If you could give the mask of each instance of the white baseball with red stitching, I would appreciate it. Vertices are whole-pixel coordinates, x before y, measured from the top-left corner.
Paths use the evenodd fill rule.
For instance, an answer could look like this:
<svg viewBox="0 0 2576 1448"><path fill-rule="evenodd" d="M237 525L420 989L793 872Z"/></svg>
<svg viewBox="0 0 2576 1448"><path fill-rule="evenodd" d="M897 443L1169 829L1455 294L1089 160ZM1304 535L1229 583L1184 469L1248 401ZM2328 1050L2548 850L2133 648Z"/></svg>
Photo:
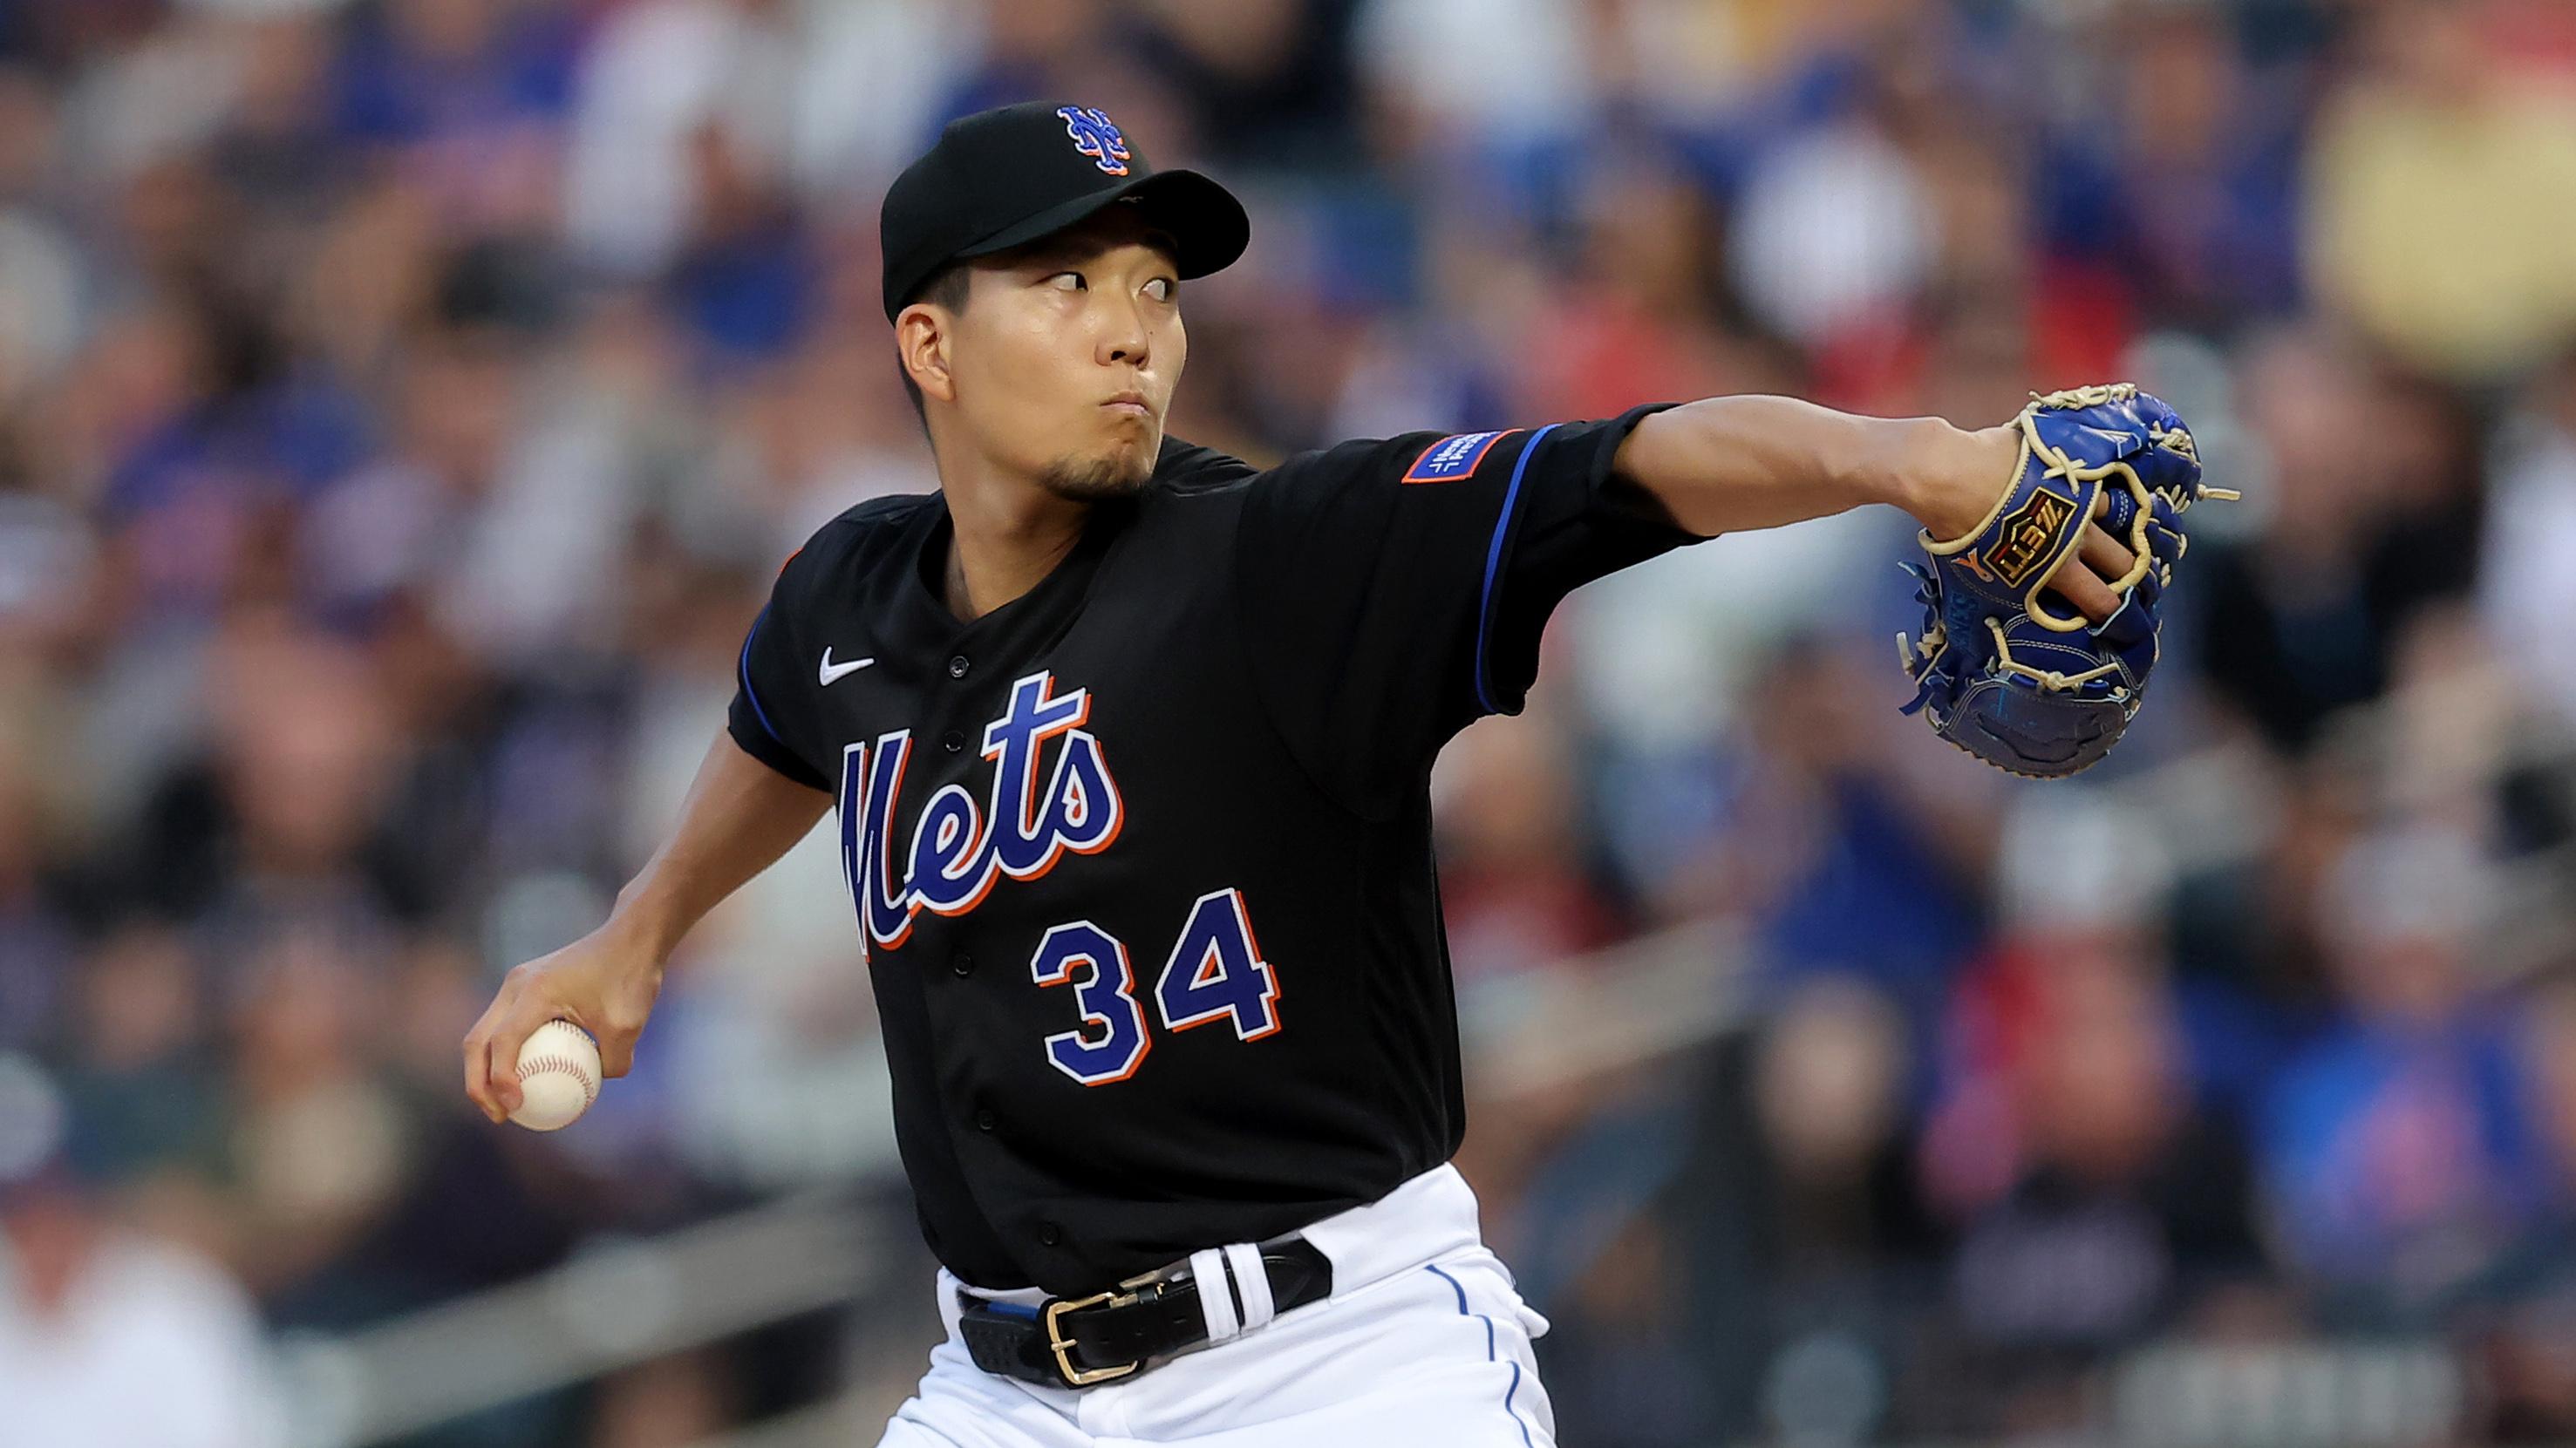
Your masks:
<svg viewBox="0 0 2576 1448"><path fill-rule="evenodd" d="M587 1032L561 1019L548 1022L532 1032L520 1048L516 1070L521 1089L521 1103L509 1118L516 1124L535 1131L554 1131L572 1123L595 1101L603 1080L602 1064L595 1041Z"/></svg>

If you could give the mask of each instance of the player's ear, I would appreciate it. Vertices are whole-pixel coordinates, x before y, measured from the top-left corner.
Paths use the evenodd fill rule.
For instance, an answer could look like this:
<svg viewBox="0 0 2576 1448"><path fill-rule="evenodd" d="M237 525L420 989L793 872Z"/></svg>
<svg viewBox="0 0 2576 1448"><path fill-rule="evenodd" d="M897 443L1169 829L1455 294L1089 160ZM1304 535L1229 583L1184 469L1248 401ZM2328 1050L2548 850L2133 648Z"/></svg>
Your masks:
<svg viewBox="0 0 2576 1448"><path fill-rule="evenodd" d="M955 391L948 355L952 337L944 312L933 304L917 302L900 311L895 321L899 356L903 367L924 396L954 403Z"/></svg>

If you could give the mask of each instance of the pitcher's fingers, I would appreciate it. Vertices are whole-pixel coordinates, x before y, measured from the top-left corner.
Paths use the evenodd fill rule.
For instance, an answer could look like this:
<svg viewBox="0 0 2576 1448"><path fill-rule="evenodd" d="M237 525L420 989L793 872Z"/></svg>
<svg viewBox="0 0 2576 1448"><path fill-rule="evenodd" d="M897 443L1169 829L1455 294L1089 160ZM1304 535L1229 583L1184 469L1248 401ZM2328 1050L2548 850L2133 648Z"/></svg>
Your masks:
<svg viewBox="0 0 2576 1448"><path fill-rule="evenodd" d="M506 1017L515 991L514 985L506 985L462 1041L463 1086L468 1097L488 1118L498 1123L505 1115L490 1092L490 1037Z"/></svg>
<svg viewBox="0 0 2576 1448"><path fill-rule="evenodd" d="M2048 588L2096 625L2106 620L2119 609L2119 600L2106 583L2077 557L2069 556L2051 577Z"/></svg>
<svg viewBox="0 0 2576 1448"><path fill-rule="evenodd" d="M633 1032L594 1032L601 1056L603 1076L610 1079L622 1077L630 1071L638 1034Z"/></svg>
<svg viewBox="0 0 2576 1448"><path fill-rule="evenodd" d="M2136 563L2135 554L2119 540L2113 537L2097 522L2087 523L2079 545L2079 556L2095 575L2107 581L2117 581L2127 576Z"/></svg>
<svg viewBox="0 0 2576 1448"><path fill-rule="evenodd" d="M520 1107L522 1095L517 1073L519 1054L528 1036L556 1014L544 1001L524 995L503 1022L492 1034L489 1045L488 1074L491 1094L505 1117Z"/></svg>

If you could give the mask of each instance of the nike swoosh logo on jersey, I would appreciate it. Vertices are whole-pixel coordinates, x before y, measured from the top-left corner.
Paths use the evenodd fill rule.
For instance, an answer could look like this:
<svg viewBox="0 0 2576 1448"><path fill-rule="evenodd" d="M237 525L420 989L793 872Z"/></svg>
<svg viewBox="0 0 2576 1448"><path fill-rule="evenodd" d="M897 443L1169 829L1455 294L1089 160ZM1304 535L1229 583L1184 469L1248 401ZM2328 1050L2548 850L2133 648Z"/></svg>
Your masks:
<svg viewBox="0 0 2576 1448"><path fill-rule="evenodd" d="M873 656L844 662L836 665L831 657L832 651L828 646L821 657L818 675L819 685L828 686L847 674L869 667L875 662Z"/></svg>

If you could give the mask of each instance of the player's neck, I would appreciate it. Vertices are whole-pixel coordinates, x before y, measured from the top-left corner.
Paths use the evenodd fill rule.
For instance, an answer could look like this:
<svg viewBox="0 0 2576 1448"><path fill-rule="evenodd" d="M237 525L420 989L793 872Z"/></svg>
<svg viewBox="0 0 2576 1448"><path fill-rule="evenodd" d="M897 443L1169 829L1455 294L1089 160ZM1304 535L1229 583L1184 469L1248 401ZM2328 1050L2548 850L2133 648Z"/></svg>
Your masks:
<svg viewBox="0 0 2576 1448"><path fill-rule="evenodd" d="M1036 587L1080 541L1090 510L1089 504L1057 497L1033 484L988 477L971 481L942 479L952 523L952 537L943 568L943 596L952 614L969 622L1005 605Z"/></svg>

